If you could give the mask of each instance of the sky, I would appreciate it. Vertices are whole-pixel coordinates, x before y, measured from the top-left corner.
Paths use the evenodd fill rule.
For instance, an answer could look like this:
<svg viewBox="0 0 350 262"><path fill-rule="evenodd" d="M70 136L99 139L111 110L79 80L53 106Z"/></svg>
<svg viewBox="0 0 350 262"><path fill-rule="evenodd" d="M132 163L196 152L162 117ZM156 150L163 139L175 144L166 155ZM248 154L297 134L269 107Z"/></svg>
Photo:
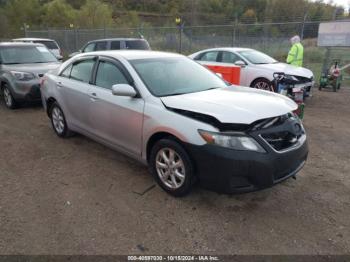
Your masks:
<svg viewBox="0 0 350 262"><path fill-rule="evenodd" d="M333 3L337 5L342 6L346 9L348 10L350 6L350 0L333 0ZM324 1L327 2L329 1Z"/></svg>

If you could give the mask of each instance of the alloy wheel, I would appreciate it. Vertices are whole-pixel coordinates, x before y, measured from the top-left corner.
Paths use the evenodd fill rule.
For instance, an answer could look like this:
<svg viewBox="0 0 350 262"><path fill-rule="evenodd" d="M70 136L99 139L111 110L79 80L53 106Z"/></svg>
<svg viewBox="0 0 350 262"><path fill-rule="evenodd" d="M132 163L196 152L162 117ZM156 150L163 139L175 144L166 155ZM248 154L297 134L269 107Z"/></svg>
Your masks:
<svg viewBox="0 0 350 262"><path fill-rule="evenodd" d="M11 94L8 88L5 87L3 91L4 98L6 106L10 108L13 106L13 99Z"/></svg>
<svg viewBox="0 0 350 262"><path fill-rule="evenodd" d="M64 131L65 127L65 123L62 111L58 107L54 107L52 110L52 119L53 125L57 133L62 134Z"/></svg>
<svg viewBox="0 0 350 262"><path fill-rule="evenodd" d="M157 153L156 160L156 170L159 177L163 184L167 187L173 190L180 188L184 184L186 175L184 163L182 159L176 151L170 148L163 148Z"/></svg>
<svg viewBox="0 0 350 262"><path fill-rule="evenodd" d="M265 81L260 81L256 82L256 83L254 87L261 90L271 91L273 92L274 90L272 86L272 85Z"/></svg>

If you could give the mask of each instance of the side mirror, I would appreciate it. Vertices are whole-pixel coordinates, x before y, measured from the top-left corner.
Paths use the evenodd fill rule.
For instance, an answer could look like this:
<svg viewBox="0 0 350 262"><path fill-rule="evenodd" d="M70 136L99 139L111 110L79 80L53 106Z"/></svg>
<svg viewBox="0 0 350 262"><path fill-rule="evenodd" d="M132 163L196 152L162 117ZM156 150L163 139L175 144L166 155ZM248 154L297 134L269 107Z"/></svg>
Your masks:
<svg viewBox="0 0 350 262"><path fill-rule="evenodd" d="M117 84L112 86L112 94L116 96L134 97L138 94L137 93L133 87L127 84Z"/></svg>
<svg viewBox="0 0 350 262"><path fill-rule="evenodd" d="M245 67L246 65L246 63L244 61L240 60L239 60L234 63L236 66Z"/></svg>

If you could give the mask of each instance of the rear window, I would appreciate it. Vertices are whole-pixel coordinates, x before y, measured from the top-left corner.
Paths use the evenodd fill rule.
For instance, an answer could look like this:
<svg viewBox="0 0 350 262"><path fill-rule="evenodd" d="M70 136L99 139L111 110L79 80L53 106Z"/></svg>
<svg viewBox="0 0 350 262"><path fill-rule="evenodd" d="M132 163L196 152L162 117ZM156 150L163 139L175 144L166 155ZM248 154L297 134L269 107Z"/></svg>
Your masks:
<svg viewBox="0 0 350 262"><path fill-rule="evenodd" d="M49 49L59 49L58 44L57 46L56 42L52 41L34 41L34 43L39 43L44 45Z"/></svg>
<svg viewBox="0 0 350 262"><path fill-rule="evenodd" d="M150 50L150 47L147 41L143 40L130 40L125 42L126 46L126 49L141 50Z"/></svg>

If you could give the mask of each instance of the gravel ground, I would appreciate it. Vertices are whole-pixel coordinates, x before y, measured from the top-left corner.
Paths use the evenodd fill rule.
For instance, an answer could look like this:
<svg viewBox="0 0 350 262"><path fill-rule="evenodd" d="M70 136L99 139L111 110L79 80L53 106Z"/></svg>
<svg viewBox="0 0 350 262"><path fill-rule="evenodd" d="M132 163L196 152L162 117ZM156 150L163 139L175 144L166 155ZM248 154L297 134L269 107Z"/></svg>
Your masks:
<svg viewBox="0 0 350 262"><path fill-rule="evenodd" d="M41 107L27 107L12 111L7 110L1 101L0 109L0 254L189 254L350 254L350 248L350 105L350 89L343 89L338 93L315 90L314 97L307 103L305 123L309 138L310 154L307 164L295 180L291 179L270 189L241 195L222 195L197 188L188 197L178 199L170 197L157 186L142 195L143 191L153 186L154 182L145 167L126 157L80 135L66 140L58 138L50 127L48 119Z"/></svg>

